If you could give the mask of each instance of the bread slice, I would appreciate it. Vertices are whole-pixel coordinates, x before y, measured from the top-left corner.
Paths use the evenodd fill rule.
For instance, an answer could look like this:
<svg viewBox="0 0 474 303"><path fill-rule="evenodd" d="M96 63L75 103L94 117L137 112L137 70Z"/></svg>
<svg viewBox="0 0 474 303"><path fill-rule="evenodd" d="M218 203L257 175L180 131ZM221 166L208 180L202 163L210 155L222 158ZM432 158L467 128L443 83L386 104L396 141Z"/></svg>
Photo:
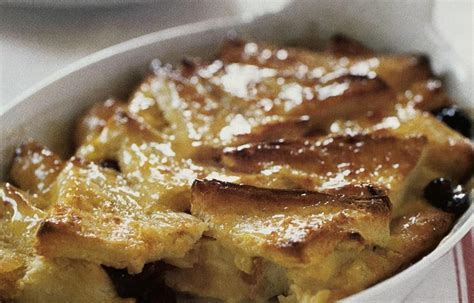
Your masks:
<svg viewBox="0 0 474 303"><path fill-rule="evenodd" d="M268 285L279 285L275 290L267 294L255 287L256 292L244 294L249 300L268 299L268 295L273 295L283 287L286 294L291 284L300 282L298 277L304 272L311 276L311 283L318 289L322 289L336 277L341 269L367 247L385 246L389 240L390 204L387 197L379 196L351 198L339 195L332 195L315 192L266 189L215 181L196 181L193 186L192 204L191 213L209 224L209 229L205 234L215 240L221 246L219 255L230 254L227 258L233 260L234 268L224 268L211 265L205 262L200 264L207 270L217 271L221 276L233 271L250 274L253 279L263 278L273 282ZM197 285L185 277L179 270L177 274L170 274L175 286L190 282L191 287ZM229 294L232 298L232 284L219 283L220 295ZM193 273L196 281L200 273L193 268L188 271ZM212 288L203 294L211 295L216 288ZM257 275L270 272L274 273L269 275ZM184 278L183 282L179 281L179 277Z"/></svg>
<svg viewBox="0 0 474 303"><path fill-rule="evenodd" d="M134 299L124 299L119 297L109 277L100 265L84 261L59 258L55 259L49 259L37 256L33 259L29 265L28 270L20 283L21 287L20 293L14 298L15 302L25 303L30 302L46 303L49 302L66 302L77 303L88 302L99 303L103 302L110 303L133 303Z"/></svg>
<svg viewBox="0 0 474 303"><path fill-rule="evenodd" d="M388 193L395 208L404 202L399 198L409 185L410 176L414 174L425 165L423 158L427 142L426 137L397 138L399 137L373 134L359 135L331 136L312 139L250 144L225 149L222 159L224 166L232 170L244 172L252 175L242 179L255 179L255 185L267 187L281 187L283 183L293 187L325 191L334 190L356 184L368 184L384 190ZM431 181L424 178L421 183ZM263 174L264 178L259 177Z"/></svg>
<svg viewBox="0 0 474 303"><path fill-rule="evenodd" d="M137 143L137 144L148 141L155 141L159 142L163 140L163 135L159 132L125 110L119 109L111 115L101 130L91 134L86 142L78 147L75 154L79 158L90 161L97 161L106 159L117 160L119 152L123 145Z"/></svg>
<svg viewBox="0 0 474 303"><path fill-rule="evenodd" d="M270 299L285 292L288 286L284 269L261 258L249 258L244 255L238 255L231 249L224 246L214 239L203 237L196 246L193 252L195 259L193 266L188 268L177 268L170 270L166 273L165 282L175 290L208 299L212 298L230 302L250 301L255 302L266 302Z"/></svg>
<svg viewBox="0 0 474 303"><path fill-rule="evenodd" d="M10 177L15 184L22 189L32 194L35 194L43 199L36 199L31 202L42 202L34 206L44 210L50 205L50 200L48 196L52 182L53 183L64 166L64 161L57 155L47 148L33 141L30 141L17 148L16 153L10 172Z"/></svg>
<svg viewBox="0 0 474 303"><path fill-rule="evenodd" d="M417 112L414 116L401 121L399 127L387 131L398 136L404 137L412 135L422 135L426 137L428 141L427 150L428 166L432 173L440 175L460 183L464 182L470 178L474 172L474 143L435 118L431 113L422 112Z"/></svg>
<svg viewBox="0 0 474 303"><path fill-rule="evenodd" d="M177 152L189 156L196 150L203 146L217 146L233 144L235 140L253 132L253 128L257 128L262 125L296 120L306 116L310 118L312 128L321 127L338 118L349 118L384 108L396 102L396 95L380 78L363 75L354 75L346 74L325 79L301 79L296 72L288 73L258 65L239 63L223 63L220 59L209 63L188 61L176 70L164 69L155 76L149 77L144 85L149 86L174 135Z"/></svg>
<svg viewBox="0 0 474 303"><path fill-rule="evenodd" d="M6 299L15 295L18 291L19 286L18 282L24 275L27 269L28 264L33 256L33 246L35 229L41 218L44 214L41 210L31 206L27 200L29 198L27 194L19 191L10 184L6 183L1 185L0 190L0 298Z"/></svg>
<svg viewBox="0 0 474 303"><path fill-rule="evenodd" d="M37 233L38 242L36 248L39 254L48 257L61 257L84 260L117 268L127 268L131 272L139 273L145 263L167 258L178 258L186 253L200 237L205 228L203 223L189 215L165 210L148 212L148 205L142 204L139 193L128 187L126 181L113 170L100 168L95 163L87 163L72 158L58 177L53 190L56 195L56 202L48 214L42 221Z"/></svg>
<svg viewBox="0 0 474 303"><path fill-rule="evenodd" d="M363 239L363 243L382 246L388 239L391 204L386 196L363 197L349 197L306 191L266 189L217 181L195 181L192 190L191 213L211 225L210 229L206 234L212 237L217 237L225 245L237 244L240 249L259 255L267 254L271 260L297 264L324 257L340 243L352 238ZM310 252L310 248L317 243L319 249L315 252ZM236 224L242 228L234 228Z"/></svg>
<svg viewBox="0 0 474 303"><path fill-rule="evenodd" d="M409 212L391 222L391 237L386 247L377 247L360 251L352 262L347 263L338 274L338 277L332 280L326 289L316 289L311 283L311 276L306 276L304 271L297 276L294 283L289 287L289 295L285 297L280 297L280 302L287 303L300 302L306 300L329 302L336 301L362 290L401 271L433 249L450 230L454 221L453 215L434 209L425 207L420 210Z"/></svg>
<svg viewBox="0 0 474 303"><path fill-rule="evenodd" d="M256 271L254 263L266 265L257 272L266 272L273 268L275 275L264 277L270 281L286 281L284 295L279 299L283 302L300 302L306 298L314 300L336 300L361 290L399 271L411 261L434 247L451 227L453 222L453 215L424 206L419 210L408 212L392 222L390 228L390 203L385 196L351 197L313 192L265 189L214 181L196 181L193 188L191 213L209 224L206 235L215 240L214 248L221 251L215 255L226 256L226 264L235 264L232 268L201 262L195 268L169 273L169 282L181 289L198 294L211 296L219 287L221 295L228 295L227 299L233 298L232 286L223 282L199 292L197 283L208 270L219 275L237 276L236 272L249 273ZM267 298L257 290L258 298ZM207 251L202 256L206 259Z"/></svg>
<svg viewBox="0 0 474 303"><path fill-rule="evenodd" d="M83 261L60 259L52 260L37 256L34 249L35 233L45 213L30 203L35 198L7 183L0 185L0 300L12 300L16 302L35 302L44 303L53 301L62 302L127 302L118 297L109 278L105 272L99 265Z"/></svg>
<svg viewBox="0 0 474 303"><path fill-rule="evenodd" d="M251 64L276 69L282 73L294 73L299 72L302 78L329 78L346 74L369 76L378 76L396 92L400 92L408 88L414 82L430 78L432 74L427 57L414 54L399 55L393 54L374 54L369 51L351 53L347 52L341 56L342 41L333 41L333 45L325 51L319 52L301 48L281 47L265 43L258 43L251 41L231 41L225 42L219 54L219 59L226 63L232 63ZM334 43L339 43L339 50L334 51Z"/></svg>
<svg viewBox="0 0 474 303"><path fill-rule="evenodd" d="M122 102L115 99L107 99L106 101L97 103L92 107L77 120L74 136L74 140L76 147L86 143L86 142L91 141L93 137L99 134L105 126L110 117L111 117L116 113L126 108L126 104Z"/></svg>

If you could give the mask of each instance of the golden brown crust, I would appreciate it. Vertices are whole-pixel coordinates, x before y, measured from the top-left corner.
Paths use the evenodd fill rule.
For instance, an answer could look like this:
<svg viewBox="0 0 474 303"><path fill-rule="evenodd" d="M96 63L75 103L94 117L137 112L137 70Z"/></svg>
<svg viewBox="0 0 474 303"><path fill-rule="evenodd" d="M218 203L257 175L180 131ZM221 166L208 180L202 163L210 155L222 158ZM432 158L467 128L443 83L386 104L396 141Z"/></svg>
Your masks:
<svg viewBox="0 0 474 303"><path fill-rule="evenodd" d="M18 190L10 184L6 183L0 185L0 300L3 299L11 298L17 294L19 290L19 281L25 274L29 262L33 255L32 247L34 239L34 230L39 220L43 215L42 211L30 205L28 201L28 195Z"/></svg>
<svg viewBox="0 0 474 303"><path fill-rule="evenodd" d="M50 260L38 257L34 251L35 233L45 213L33 206L31 202L36 199L7 183L0 186L0 300L11 300L15 302L49 302L53 301L84 302L125 302L117 296L107 275L99 265L83 261L77 261L60 259Z"/></svg>
<svg viewBox="0 0 474 303"><path fill-rule="evenodd" d="M474 143L453 130L443 123L437 120L434 116L429 113L424 112L416 115L400 124L398 128L390 130L391 133L399 136L416 135L421 135L426 136L428 140L427 161L427 166L433 171L457 182L463 182L471 176L474 170Z"/></svg>
<svg viewBox="0 0 474 303"><path fill-rule="evenodd" d="M428 139L422 136L403 138L381 134L328 136L317 139L307 139L248 144L225 149L222 158L223 165L232 171L244 172L253 176L244 176L241 180L245 183L254 181L259 185L266 182L275 186L285 180L287 184L292 184L296 188L302 188L335 192L339 189L348 194L348 186L354 185L369 184L388 193L396 208L402 203L401 198L412 177L418 174L427 164L423 161ZM365 193L363 189L350 192L357 195ZM263 174L268 177L259 180L258 174ZM426 178L420 178L420 183L429 182Z"/></svg>
<svg viewBox="0 0 474 303"><path fill-rule="evenodd" d="M281 209L286 206L291 207L307 207L328 206L331 208L342 208L350 210L362 210L367 212L386 216L390 213L391 205L389 199L385 196L357 197L349 197L342 195L333 195L325 193L310 191L259 188L251 185L240 185L233 183L214 180L196 180L193 184L192 188L193 196L193 206L200 202L205 203L205 207L213 209L217 206L213 203L232 203L232 207L244 209L247 204L267 210L276 209Z"/></svg>
<svg viewBox="0 0 474 303"><path fill-rule="evenodd" d="M380 78L366 75L333 74L323 78L300 76L298 71L266 67L265 64L250 64L243 62L236 63L217 60L210 63L196 62L189 62L184 67L171 71L165 68L157 72L157 76L148 78L146 84L151 90L177 140L175 140L176 150L184 156L192 156L192 151L202 146L215 146L232 144L248 139L252 140L254 134L258 137L270 133L264 130L276 125L291 125L297 134L306 133L320 129L337 118L344 119L364 115L370 112L391 108L395 105L396 95ZM297 123L301 119L309 119L308 123ZM291 135L291 133L280 132L282 137ZM290 68L292 63L283 61Z"/></svg>
<svg viewBox="0 0 474 303"><path fill-rule="evenodd" d="M106 126L107 120L117 112L124 109L126 105L125 103L114 99L110 99L96 104L90 109L82 116L78 120L75 131L74 138L75 146L78 147L82 144L86 143L93 136L98 134Z"/></svg>
<svg viewBox="0 0 474 303"><path fill-rule="evenodd" d="M362 175L361 180L366 178L365 183L378 183L374 176L370 177L369 174L379 174L386 170L397 170L386 173L390 175L405 175L416 165L427 142L426 138L422 137L400 138L390 136L367 134L369 135L342 136L326 137L314 139L268 142L249 144L224 149L223 162L228 168L250 172L260 171L269 163L284 165L289 164L294 168L319 174L328 173L335 174L347 169L351 175L350 178L358 178L354 175ZM390 152L386 151L390 145Z"/></svg>
<svg viewBox="0 0 474 303"><path fill-rule="evenodd" d="M91 161L97 161L107 159L118 160L118 154L124 144L140 143L148 141L157 141L161 140L161 134L147 124L135 117L127 111L117 110L107 121L107 122L100 132L94 134L83 144L77 149L76 156Z"/></svg>
<svg viewBox="0 0 474 303"><path fill-rule="evenodd" d="M92 163L85 163L77 159L72 159L58 177L53 190L56 195L56 203L41 224L37 233L38 242L36 248L39 254L49 257L63 257L85 260L118 268L127 268L132 272L139 272L145 263L168 257L176 257L183 256L199 238L205 227L196 219L186 214L163 211L148 212L149 205L140 200L140 194L129 187L124 179L112 170L103 169Z"/></svg>
<svg viewBox="0 0 474 303"><path fill-rule="evenodd" d="M305 191L264 189L246 185L240 185L216 181L195 181L192 188L191 213L211 225L210 235L225 243L229 241L248 253L266 257L272 260L294 260L288 262L308 262L314 254L323 256L330 253L340 241L353 240L346 237L350 234L356 233L362 236L364 243L377 243L381 244L388 239L388 223L390 219L390 203L387 197L382 196L364 197L351 197L332 195L322 193ZM377 234L363 226L368 222L373 226L377 226ZM319 245L319 251L310 250L311 244Z"/></svg>
<svg viewBox="0 0 474 303"><path fill-rule="evenodd" d="M454 219L453 215L438 210L425 207L422 211L409 212L391 222L391 235L389 243L386 247L363 251L353 263L347 265L341 273L338 280L335 280L333 286L339 290L334 291L331 296L331 301L337 300L364 289L376 283L381 280L389 277L402 270L436 247L439 242L449 231L454 223Z"/></svg>
<svg viewBox="0 0 474 303"><path fill-rule="evenodd" d="M437 79L431 78L430 79L418 81L413 83L407 90L402 93L400 93L398 98L400 103L406 105L412 106L417 109L426 111L430 111L441 107L448 106L452 105L452 101L448 97L443 86L441 81Z"/></svg>
<svg viewBox="0 0 474 303"><path fill-rule="evenodd" d="M391 222L391 240L388 246L389 249L399 254L403 261L403 266L422 256L427 252L433 249L450 230L454 222L454 215L433 208L406 214L396 219Z"/></svg>
<svg viewBox="0 0 474 303"><path fill-rule="evenodd" d="M199 194L196 197L193 193L193 213L207 221L212 229L207 233L228 247L233 247L234 255L243 252L248 256L257 255L274 262L287 270L292 290L298 289L299 293L293 294L299 301L305 296L320 296L325 289L333 289L327 296L330 301L342 298L368 287L381 279L391 276L434 247L452 226L454 217L450 214L420 205L422 211L414 210L392 221L389 241L384 245L367 246L367 240L362 233L352 233L338 234L334 227L344 225L345 221L336 220L333 227L323 225L322 229L328 228L330 233L309 233L305 241L317 240L319 252L328 248L326 237L340 241L335 250L330 253L326 259L319 259L312 250L311 259L301 258L302 242L288 242L277 249L262 249L251 239L262 236L257 230L252 230L252 226L259 226L273 237L276 233L283 232L287 216L295 208L307 208L307 204L300 201L296 202L288 200L285 195L291 195L292 191L273 191L275 196L283 196L276 201L268 197L265 191L272 191L210 181L205 182L197 181L192 189ZM270 222L258 223L263 212L277 214L280 220L278 225L281 229L273 230ZM277 257L274 255L283 251L294 256L298 256L297 260ZM249 233L250 240L242 235L242 230ZM327 208L331 208L332 204L323 202ZM282 201L287 201L284 206L278 205ZM328 278L320 278L330 272ZM292 235L299 234L295 228ZM198 274L190 270L193 275ZM371 221L370 226L375 227ZM351 227L355 226L353 221Z"/></svg>
<svg viewBox="0 0 474 303"><path fill-rule="evenodd" d="M307 138L325 135L326 131L315 123L309 116L305 115L297 118L289 118L282 121L271 122L255 126L250 134L241 134L236 136L236 145L248 143L261 142L265 142L289 139L290 140L297 138Z"/></svg>
<svg viewBox="0 0 474 303"><path fill-rule="evenodd" d="M19 147L16 151L16 155L14 159L12 167L10 171L10 176L13 182L21 188L32 193L38 194L43 196L47 195L51 185L65 165L62 159L47 148L32 141ZM44 209L48 205L37 205L37 207ZM47 203L47 198L43 200Z"/></svg>
<svg viewBox="0 0 474 303"><path fill-rule="evenodd" d="M303 65L304 76L309 75L309 76L316 75L321 78L350 73L352 74L370 76L378 76L392 88L395 92L402 92L410 86L414 81L425 80L432 77L429 61L426 56L414 55L377 55L369 56L365 55L345 56L341 61L338 55L325 52L316 52L304 49L290 48L280 48L276 46L263 43L247 42L242 41L239 43L234 43L230 42L224 43L219 56L220 59L227 63L235 63L252 64L269 68L274 68L283 73L295 74Z"/></svg>
<svg viewBox="0 0 474 303"><path fill-rule="evenodd" d="M309 115L313 120L320 121L321 125L333 121L337 118L347 119L365 114L368 112L380 110L386 108L395 101L395 94L380 78L370 78L366 76L360 76L346 75L325 83L320 86L316 93L317 97L313 99L303 101L301 105L293 108L289 111L289 115L297 116L302 115Z"/></svg>

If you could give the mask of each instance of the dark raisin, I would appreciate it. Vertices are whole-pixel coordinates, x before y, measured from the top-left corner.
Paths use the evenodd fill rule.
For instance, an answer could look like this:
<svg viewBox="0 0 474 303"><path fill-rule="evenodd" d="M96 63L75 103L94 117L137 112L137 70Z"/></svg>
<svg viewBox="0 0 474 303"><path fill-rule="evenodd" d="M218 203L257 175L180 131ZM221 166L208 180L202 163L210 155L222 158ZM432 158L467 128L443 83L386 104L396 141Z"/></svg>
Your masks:
<svg viewBox="0 0 474 303"><path fill-rule="evenodd" d="M108 159L104 159L100 161L99 164L101 167L113 169L120 172L120 168L118 162L115 160Z"/></svg>
<svg viewBox="0 0 474 303"><path fill-rule="evenodd" d="M149 285L149 289L146 290L141 297L138 298L137 303L173 303L177 302L176 295L172 289L168 287L162 282L162 283L154 285Z"/></svg>
<svg viewBox="0 0 474 303"><path fill-rule="evenodd" d="M379 196L384 195L384 191L370 184L366 186L367 190L371 195L375 196Z"/></svg>
<svg viewBox="0 0 474 303"><path fill-rule="evenodd" d="M193 74L198 66L196 61L192 59L188 58L184 58L181 62L183 70L182 68L182 70L183 74L189 76Z"/></svg>
<svg viewBox="0 0 474 303"><path fill-rule="evenodd" d="M431 111L436 117L439 120L443 122L453 129L460 133L466 137L471 138L472 121L468 114L462 110L456 107L442 107Z"/></svg>
<svg viewBox="0 0 474 303"><path fill-rule="evenodd" d="M441 178L432 180L425 188L424 191L424 197L433 205L439 208L441 208L445 205L447 201L451 200L453 196L453 187L451 181L447 179Z"/></svg>
<svg viewBox="0 0 474 303"><path fill-rule="evenodd" d="M181 64L186 68L194 69L196 66L196 62L189 58L184 58L181 60Z"/></svg>
<svg viewBox="0 0 474 303"><path fill-rule="evenodd" d="M166 266L164 263L158 262L145 264L141 273L130 275L126 269L116 269L103 266L109 276L110 277L118 295L123 298L135 298L138 303L172 303L176 302L176 297L174 292L164 284L163 277L163 273Z"/></svg>
<svg viewBox="0 0 474 303"><path fill-rule="evenodd" d="M469 206L470 202L469 195L463 190L461 186L454 188L452 184L449 180L443 178L433 179L425 188L424 191L424 196L428 201L432 205L444 211L458 215L461 215Z"/></svg>
<svg viewBox="0 0 474 303"><path fill-rule="evenodd" d="M457 215L461 215L469 208L470 202L469 194L462 190L461 186L458 186L456 190L453 192L453 196L451 200L450 199L442 209L447 212L453 213Z"/></svg>

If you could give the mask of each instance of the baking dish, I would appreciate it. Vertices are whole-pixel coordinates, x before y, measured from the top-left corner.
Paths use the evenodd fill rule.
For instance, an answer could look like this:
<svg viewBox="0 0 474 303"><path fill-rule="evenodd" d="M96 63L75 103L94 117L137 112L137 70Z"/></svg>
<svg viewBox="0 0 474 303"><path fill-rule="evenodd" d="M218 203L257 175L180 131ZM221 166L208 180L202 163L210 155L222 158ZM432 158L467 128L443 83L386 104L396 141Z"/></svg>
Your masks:
<svg viewBox="0 0 474 303"><path fill-rule="evenodd" d="M375 1L347 1L325 2L298 1L289 3L278 12L271 14L252 14L230 18L216 19L170 29L144 36L101 51L74 64L47 79L18 98L1 112L0 129L0 144L1 174L4 178L15 147L31 137L55 150L67 154L75 118L93 103L102 100L111 95L126 98L126 93L132 89L149 69L150 62L158 57L161 62L175 62L186 56L212 56L220 42L229 34L282 44L294 44L316 47L334 33L343 33L358 40L375 49L397 52L417 52L427 54L432 60L432 64L436 73L445 76L449 94L462 106L472 111L473 106L469 98L470 84L472 80L472 68L460 61L431 25L431 1L386 3L382 5ZM401 301L423 278L434 264L462 238L472 226L472 207L460 218L451 232L433 252L401 273L358 294L344 300L348 302L378 302Z"/></svg>

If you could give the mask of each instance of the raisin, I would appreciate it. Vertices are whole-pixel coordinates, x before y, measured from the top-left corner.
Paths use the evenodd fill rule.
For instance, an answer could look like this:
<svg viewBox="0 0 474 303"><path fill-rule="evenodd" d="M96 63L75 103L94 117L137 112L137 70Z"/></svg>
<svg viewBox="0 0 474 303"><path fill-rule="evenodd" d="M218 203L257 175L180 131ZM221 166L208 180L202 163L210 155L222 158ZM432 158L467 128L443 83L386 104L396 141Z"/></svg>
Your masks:
<svg viewBox="0 0 474 303"><path fill-rule="evenodd" d="M471 133L472 127L472 123L471 119L467 113L460 109L456 107L442 107L431 111L436 117L439 120L443 122L453 129L460 133L466 137L471 138L472 132Z"/></svg>
<svg viewBox="0 0 474 303"><path fill-rule="evenodd" d="M104 168L108 168L113 169L120 172L120 167L117 161L115 160L108 159L104 159L99 162L99 165Z"/></svg>
<svg viewBox="0 0 474 303"><path fill-rule="evenodd" d="M469 208L470 202L469 194L462 190L462 189L459 185L458 188L453 192L453 196L451 200L450 199L442 209L447 212L453 213L457 215L461 215Z"/></svg>
<svg viewBox="0 0 474 303"><path fill-rule="evenodd" d="M123 298L135 298L138 303L172 303L176 302L176 296L173 290L165 285L163 279L163 273L167 265L160 262L154 262L145 265L141 273L135 274L129 274L127 269L119 269L103 266L109 276L110 277L118 295Z"/></svg>
<svg viewBox="0 0 474 303"><path fill-rule="evenodd" d="M443 178L433 179L425 188L424 191L424 196L429 203L438 208L444 211L458 215L460 215L468 209L470 203L469 194L464 191L461 186L453 187L452 183L448 180Z"/></svg>
<svg viewBox="0 0 474 303"><path fill-rule="evenodd" d="M433 180L425 187L424 192L424 196L432 205L436 207L441 208L445 205L446 201L448 201L452 198L453 194L453 187L451 181L447 179L443 178L438 178Z"/></svg>

